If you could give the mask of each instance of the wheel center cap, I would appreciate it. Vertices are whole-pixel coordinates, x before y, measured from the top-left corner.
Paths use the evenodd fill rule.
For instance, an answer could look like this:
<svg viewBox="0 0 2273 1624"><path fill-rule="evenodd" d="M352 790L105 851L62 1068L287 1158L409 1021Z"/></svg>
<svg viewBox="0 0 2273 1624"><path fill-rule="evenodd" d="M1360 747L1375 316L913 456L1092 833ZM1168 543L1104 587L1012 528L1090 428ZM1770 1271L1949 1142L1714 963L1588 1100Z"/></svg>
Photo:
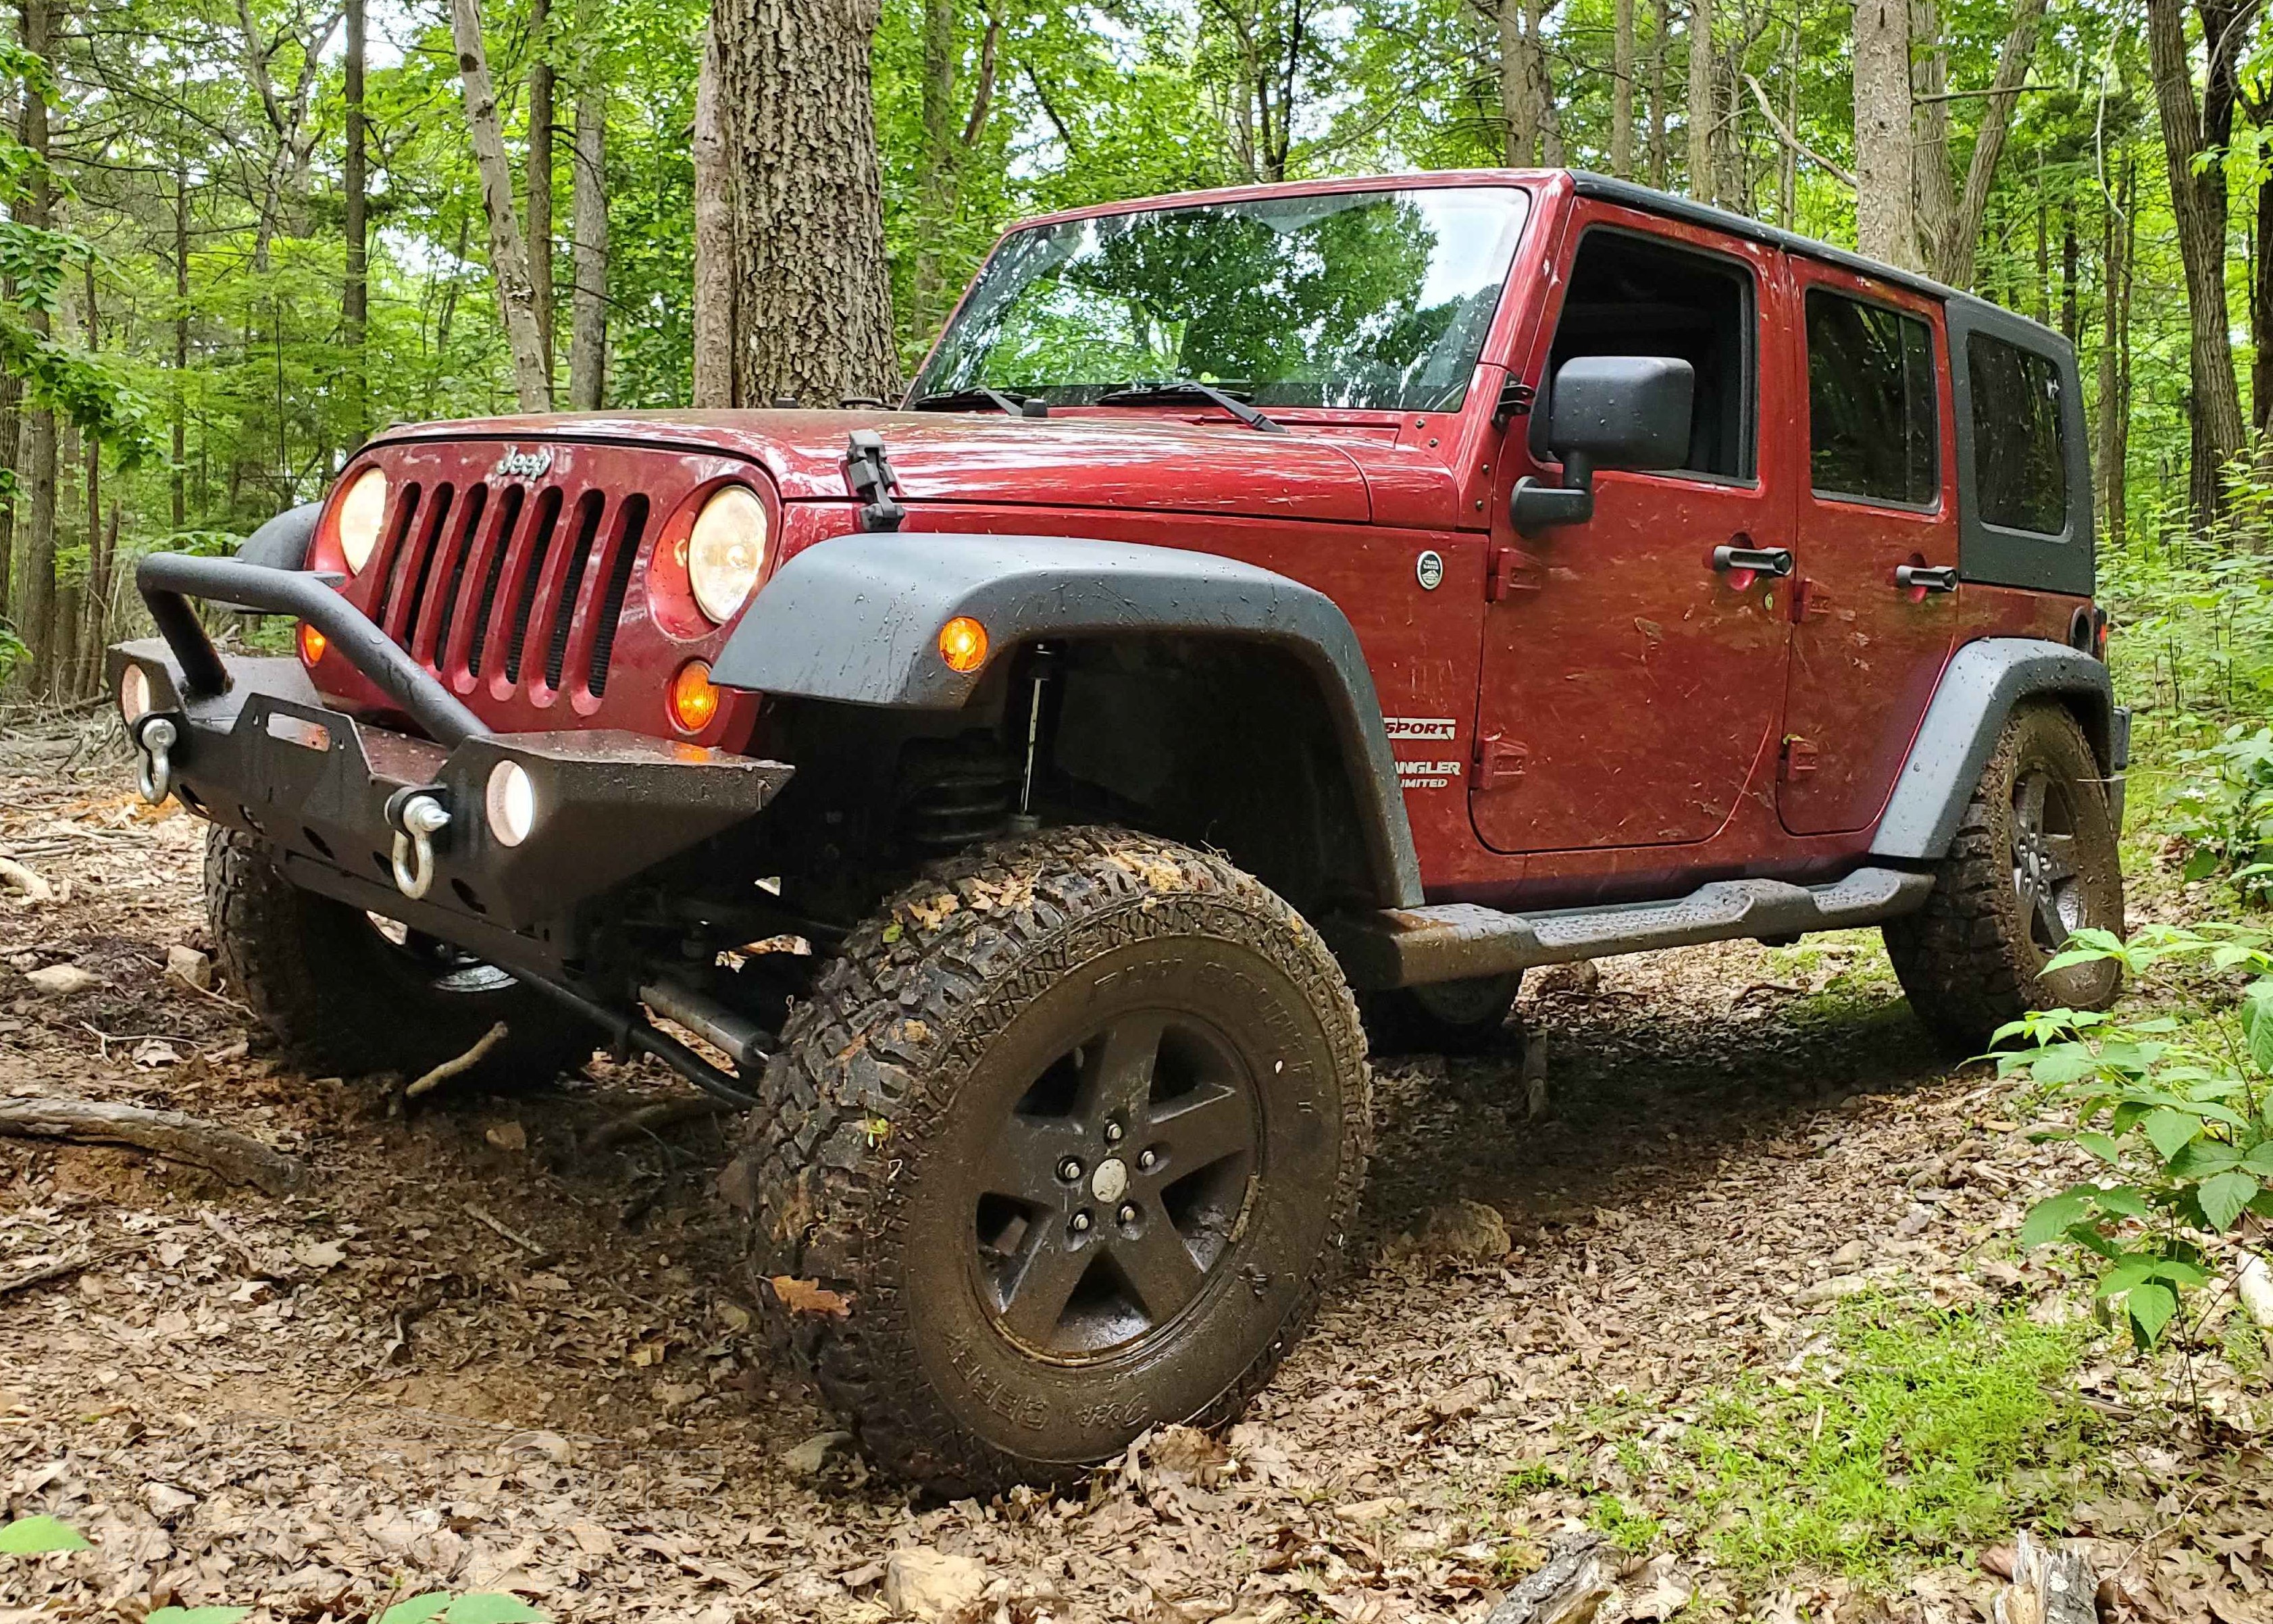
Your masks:
<svg viewBox="0 0 2273 1624"><path fill-rule="evenodd" d="M1128 1187L1129 1178L1128 1166L1118 1158L1106 1158L1096 1166L1091 1183L1091 1194L1098 1201L1109 1203L1118 1200Z"/></svg>

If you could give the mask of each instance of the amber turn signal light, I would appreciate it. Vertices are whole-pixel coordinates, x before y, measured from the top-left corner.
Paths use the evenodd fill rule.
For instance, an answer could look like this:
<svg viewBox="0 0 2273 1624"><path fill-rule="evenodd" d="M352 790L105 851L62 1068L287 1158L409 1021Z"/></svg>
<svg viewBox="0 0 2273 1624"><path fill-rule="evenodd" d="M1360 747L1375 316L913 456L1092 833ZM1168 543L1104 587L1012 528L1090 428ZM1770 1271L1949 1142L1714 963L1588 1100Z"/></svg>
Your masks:
<svg viewBox="0 0 2273 1624"><path fill-rule="evenodd" d="M949 669L960 674L968 674L979 669L985 664L988 650L988 637L984 627L976 620L967 616L957 616L946 622L941 628L938 643L941 657Z"/></svg>
<svg viewBox="0 0 2273 1624"><path fill-rule="evenodd" d="M322 632L311 623L303 622L299 627L297 634L298 651L304 665L312 667L320 661L327 647L327 639Z"/></svg>
<svg viewBox="0 0 2273 1624"><path fill-rule="evenodd" d="M700 659L688 662L675 674L669 691L668 706L672 721L681 730L690 733L700 733L714 719L719 706L719 692L710 680L710 667Z"/></svg>

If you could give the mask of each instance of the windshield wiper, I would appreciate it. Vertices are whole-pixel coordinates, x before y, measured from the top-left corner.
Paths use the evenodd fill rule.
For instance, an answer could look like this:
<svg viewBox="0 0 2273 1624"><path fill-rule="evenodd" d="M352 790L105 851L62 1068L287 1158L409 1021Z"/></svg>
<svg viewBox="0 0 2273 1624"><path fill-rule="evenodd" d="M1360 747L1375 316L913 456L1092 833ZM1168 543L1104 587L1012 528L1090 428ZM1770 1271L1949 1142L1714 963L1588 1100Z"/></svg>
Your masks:
<svg viewBox="0 0 2273 1624"><path fill-rule="evenodd" d="M991 407L1010 416L1041 417L1050 414L1046 402L1039 397L1020 397L984 387L975 387L921 396L909 403L908 410L955 411L979 410Z"/></svg>
<svg viewBox="0 0 2273 1624"><path fill-rule="evenodd" d="M1218 387L1194 380L1174 380L1135 384L1099 395L1095 404L1134 406L1171 404L1197 398L1213 404L1250 427L1264 432L1286 433L1287 428L1256 408Z"/></svg>

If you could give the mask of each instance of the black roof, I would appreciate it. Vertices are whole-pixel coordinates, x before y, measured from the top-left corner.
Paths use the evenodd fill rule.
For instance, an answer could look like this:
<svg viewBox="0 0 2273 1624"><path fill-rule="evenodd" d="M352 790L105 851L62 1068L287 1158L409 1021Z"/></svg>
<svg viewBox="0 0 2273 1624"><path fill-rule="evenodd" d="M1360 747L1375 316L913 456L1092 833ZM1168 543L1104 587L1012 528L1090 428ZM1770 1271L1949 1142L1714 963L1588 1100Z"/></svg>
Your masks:
<svg viewBox="0 0 2273 1624"><path fill-rule="evenodd" d="M2065 336L2024 316L1913 271L1903 269L1690 198L1588 171L1571 170L1579 194L1704 226L1770 244L1903 286L1944 302L1995 312L2000 325L2020 321L2047 339L2066 346Z"/></svg>

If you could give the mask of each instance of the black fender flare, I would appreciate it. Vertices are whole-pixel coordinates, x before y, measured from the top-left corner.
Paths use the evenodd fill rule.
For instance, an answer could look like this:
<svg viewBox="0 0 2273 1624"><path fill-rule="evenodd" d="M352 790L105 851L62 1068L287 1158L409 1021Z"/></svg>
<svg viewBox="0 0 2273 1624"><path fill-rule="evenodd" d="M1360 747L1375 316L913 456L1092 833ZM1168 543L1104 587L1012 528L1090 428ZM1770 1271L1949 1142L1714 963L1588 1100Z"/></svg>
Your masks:
<svg viewBox="0 0 2273 1624"><path fill-rule="evenodd" d="M1211 553L1068 537L893 531L841 536L812 545L790 558L753 598L714 663L712 679L722 687L858 704L935 710L958 710L978 688L985 670L956 673L941 658L936 638L946 620L967 614L986 629L993 658L1038 639L1128 633L1188 634L1257 641L1284 650L1309 670L1329 706L1364 831L1375 891L1384 906L1416 906L1424 899L1412 835L1375 687L1354 630L1338 605L1319 591L1268 569Z"/></svg>
<svg viewBox="0 0 2273 1624"><path fill-rule="evenodd" d="M2110 801L2119 830L2123 809L2123 771L2127 765L2129 712L2114 703L2111 676L2104 664L2075 648L2043 638L1984 638L1961 646L1946 666L1872 841L1872 856L1932 862L1946 855L1978 779L2014 708L2029 698L2057 696L2075 711L2107 778Z"/></svg>

